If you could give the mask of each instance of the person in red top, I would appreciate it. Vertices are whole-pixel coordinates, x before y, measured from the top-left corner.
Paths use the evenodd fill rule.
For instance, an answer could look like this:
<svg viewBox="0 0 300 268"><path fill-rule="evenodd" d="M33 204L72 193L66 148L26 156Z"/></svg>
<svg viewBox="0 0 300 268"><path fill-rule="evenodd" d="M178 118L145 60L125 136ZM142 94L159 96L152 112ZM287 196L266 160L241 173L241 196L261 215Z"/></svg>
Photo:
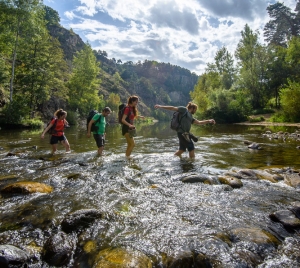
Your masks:
<svg viewBox="0 0 300 268"><path fill-rule="evenodd" d="M70 145L65 135L64 134L64 126L68 126L68 122L66 120L67 112L62 109L58 109L54 114L55 118L51 121L47 128L42 132L41 138L44 139L44 136L51 127L55 124L55 131L56 132L51 135L50 143L52 146L52 154L54 154L57 150L57 146L58 142L62 142L61 143L65 148L67 153L71 152L70 151Z"/></svg>
<svg viewBox="0 0 300 268"><path fill-rule="evenodd" d="M122 135L125 136L127 142L126 157L130 158L131 153L135 145L135 142L133 137L132 132L135 131L134 120L136 118L144 118L144 116L139 116L138 113L137 106L139 99L137 96L130 96L128 99L127 105L124 109L124 112L122 118Z"/></svg>

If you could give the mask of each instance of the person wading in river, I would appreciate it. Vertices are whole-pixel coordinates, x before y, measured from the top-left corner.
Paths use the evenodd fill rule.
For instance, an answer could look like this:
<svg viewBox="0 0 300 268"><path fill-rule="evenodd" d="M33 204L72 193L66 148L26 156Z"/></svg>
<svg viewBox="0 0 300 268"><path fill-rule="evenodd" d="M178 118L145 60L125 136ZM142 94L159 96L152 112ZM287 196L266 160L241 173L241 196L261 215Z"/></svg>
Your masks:
<svg viewBox="0 0 300 268"><path fill-rule="evenodd" d="M180 126L178 130L177 129L177 134L179 141L179 150L174 154L177 156L181 157L182 153L184 153L187 149L189 153L189 157L191 158L195 158L195 156L194 149L195 149L193 141L191 139L197 138L193 136L191 136L190 132L191 126L192 124L201 125L210 123L211 124L215 124L215 120L213 119L206 120L200 121L194 118L193 116L196 112L198 107L197 105L191 102L189 102L187 106L188 107L178 106L180 107L169 106L155 105L154 107L157 109L163 109L170 110L175 112L179 112L179 116Z"/></svg>
<svg viewBox="0 0 300 268"><path fill-rule="evenodd" d="M121 122L122 122L122 135L126 137L127 147L126 152L125 154L127 158L130 158L130 156L135 145L135 142L133 137L135 136L135 132L134 119L137 118L144 118L144 116L139 116L137 106L139 99L137 96L130 96L128 99L127 105L124 109Z"/></svg>
<svg viewBox="0 0 300 268"><path fill-rule="evenodd" d="M97 130L93 131L93 136L96 142L98 149L98 155L101 156L104 148L105 143L105 139L106 133L105 134L106 124L106 117L111 113L111 109L109 107L105 107L102 111L101 115L100 113L95 114L93 118L91 120L88 125L87 135L88 139L91 135L91 129L93 124L95 124Z"/></svg>
<svg viewBox="0 0 300 268"><path fill-rule="evenodd" d="M65 135L64 134L64 128L69 125L65 118L66 118L67 114L67 112L62 109L58 109L54 114L55 117L45 129L42 134L40 138L44 139L44 136L53 125L55 124L54 134L51 134L50 143L52 147L52 154L54 154L57 150L57 146L58 142L62 142L61 143L65 148L67 153L71 152L70 151L70 145Z"/></svg>

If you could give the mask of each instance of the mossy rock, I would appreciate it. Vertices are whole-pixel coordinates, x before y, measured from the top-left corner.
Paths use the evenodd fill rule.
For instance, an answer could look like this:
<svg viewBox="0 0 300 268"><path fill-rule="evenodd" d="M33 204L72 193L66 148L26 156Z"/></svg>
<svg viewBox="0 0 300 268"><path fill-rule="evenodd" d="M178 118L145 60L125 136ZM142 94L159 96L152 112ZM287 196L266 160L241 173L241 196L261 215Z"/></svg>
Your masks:
<svg viewBox="0 0 300 268"><path fill-rule="evenodd" d="M144 254L138 251L135 251L122 248L110 248L100 251L96 258L93 268L147 268L151 268L152 266L152 261Z"/></svg>
<svg viewBox="0 0 300 268"><path fill-rule="evenodd" d="M231 234L233 238L233 240L240 241L245 241L252 242L258 245L269 245L278 246L280 242L275 236L268 232L264 230L257 228L236 228L231 231Z"/></svg>
<svg viewBox="0 0 300 268"><path fill-rule="evenodd" d="M23 194L42 193L50 193L53 191L53 187L42 183L34 182L30 182L24 181L22 182L18 182L10 184L1 189L0 193L1 192L3 194Z"/></svg>

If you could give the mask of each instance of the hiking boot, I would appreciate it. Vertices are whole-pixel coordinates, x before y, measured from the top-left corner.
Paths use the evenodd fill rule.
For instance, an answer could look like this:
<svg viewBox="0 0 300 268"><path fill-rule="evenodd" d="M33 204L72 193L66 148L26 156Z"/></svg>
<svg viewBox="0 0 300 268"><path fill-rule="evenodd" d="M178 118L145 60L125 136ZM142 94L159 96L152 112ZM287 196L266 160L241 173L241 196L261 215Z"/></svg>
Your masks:
<svg viewBox="0 0 300 268"><path fill-rule="evenodd" d="M182 134L182 135L187 142L191 142L189 135L189 133L187 132L183 133Z"/></svg>
<svg viewBox="0 0 300 268"><path fill-rule="evenodd" d="M194 141L195 142L199 141L198 140L198 138L191 133L190 134L190 139Z"/></svg>

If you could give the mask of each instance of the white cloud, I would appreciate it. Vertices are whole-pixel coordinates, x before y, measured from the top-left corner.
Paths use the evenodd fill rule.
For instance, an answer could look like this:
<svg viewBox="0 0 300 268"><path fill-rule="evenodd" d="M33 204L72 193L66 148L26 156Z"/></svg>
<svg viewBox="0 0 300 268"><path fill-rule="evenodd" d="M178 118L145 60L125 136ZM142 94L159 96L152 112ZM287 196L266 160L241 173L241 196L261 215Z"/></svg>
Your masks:
<svg viewBox="0 0 300 268"><path fill-rule="evenodd" d="M262 0L193 0L187 1L175 0L81 0L78 6L71 7L64 14L67 20L63 20L65 28L70 27L85 40L89 41L94 49L106 50L109 58L113 57L122 61L155 60L162 62L169 62L186 68L199 74L203 72L208 62L212 62L217 51L223 45L233 54L241 37L240 33L247 23L253 31L260 30L262 43L263 41L263 27L269 19L266 9L269 2L274 3L274 1ZM296 4L295 0L286 0L284 4L294 8Z"/></svg>

